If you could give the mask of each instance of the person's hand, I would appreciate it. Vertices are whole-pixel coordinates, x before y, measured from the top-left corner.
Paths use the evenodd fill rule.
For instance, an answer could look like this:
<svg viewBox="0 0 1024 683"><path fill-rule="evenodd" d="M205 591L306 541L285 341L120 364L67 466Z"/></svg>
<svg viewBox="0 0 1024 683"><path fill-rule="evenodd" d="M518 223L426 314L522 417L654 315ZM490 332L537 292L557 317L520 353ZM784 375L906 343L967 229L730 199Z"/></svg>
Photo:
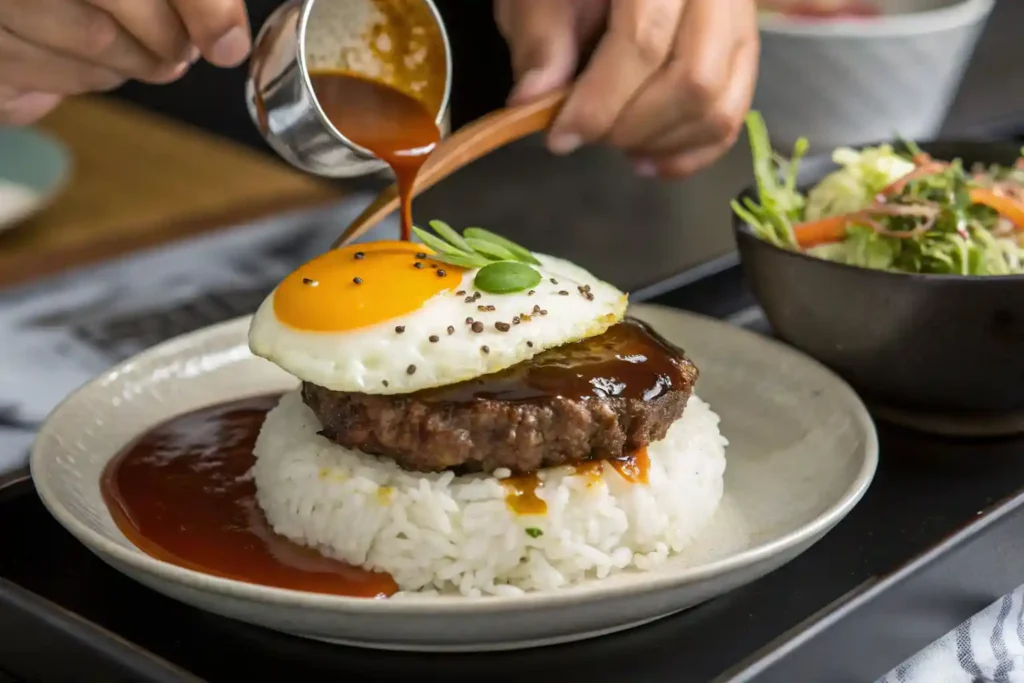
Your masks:
<svg viewBox="0 0 1024 683"><path fill-rule="evenodd" d="M751 103L758 69L759 47L756 0L496 0L496 20L511 49L516 85L509 102L525 102L558 88L571 85L569 98L551 129L547 143L552 152L566 154L587 143L604 142L625 150L642 176L685 177L717 160L734 143ZM583 72L574 80L582 55L596 42L596 47Z"/></svg>
<svg viewBox="0 0 1024 683"><path fill-rule="evenodd" d="M0 124L25 124L34 121L57 105L64 96L113 89L130 79L151 83L166 83L180 78L201 55L217 66L231 67L243 62L250 50L250 33L244 0L0 0Z"/></svg>

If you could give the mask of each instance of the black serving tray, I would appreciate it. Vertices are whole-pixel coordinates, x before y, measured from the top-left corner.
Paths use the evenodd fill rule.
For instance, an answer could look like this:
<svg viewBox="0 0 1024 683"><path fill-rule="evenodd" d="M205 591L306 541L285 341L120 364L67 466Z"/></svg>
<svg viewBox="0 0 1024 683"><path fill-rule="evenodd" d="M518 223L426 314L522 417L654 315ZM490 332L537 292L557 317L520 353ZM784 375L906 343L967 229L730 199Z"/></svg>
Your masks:
<svg viewBox="0 0 1024 683"><path fill-rule="evenodd" d="M0 680L33 681L231 681L245 677L302 681L328 677L349 681L536 682L559 681L572 674L593 683L721 681L814 682L872 681L1024 581L1024 467L1024 439L948 440L880 424L881 464L876 479L862 502L824 539L789 564L754 583L678 615L624 633L573 644L505 653L470 655L429 655L370 651L306 641L201 612L152 592L109 568L63 530L44 510L27 478L0 482L0 639ZM747 291L739 268L725 260L693 277L678 279L686 284L648 300L722 318L766 334L771 333Z"/></svg>

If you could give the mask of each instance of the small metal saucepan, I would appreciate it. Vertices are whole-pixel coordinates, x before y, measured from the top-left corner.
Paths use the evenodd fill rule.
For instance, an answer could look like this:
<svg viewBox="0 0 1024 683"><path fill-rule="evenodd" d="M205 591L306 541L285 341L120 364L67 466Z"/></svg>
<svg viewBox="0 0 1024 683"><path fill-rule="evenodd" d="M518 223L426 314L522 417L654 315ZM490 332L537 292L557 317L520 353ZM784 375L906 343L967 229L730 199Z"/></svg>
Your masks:
<svg viewBox="0 0 1024 683"><path fill-rule="evenodd" d="M339 178L363 176L386 170L387 165L334 127L327 119L311 88L310 70L336 69L385 83L425 102L436 114L436 121L444 136L449 132L448 111L452 71L451 51L445 27L433 0L289 0L275 11L260 30L254 44L246 88L246 100L252 120L272 148L295 167L320 176Z"/></svg>

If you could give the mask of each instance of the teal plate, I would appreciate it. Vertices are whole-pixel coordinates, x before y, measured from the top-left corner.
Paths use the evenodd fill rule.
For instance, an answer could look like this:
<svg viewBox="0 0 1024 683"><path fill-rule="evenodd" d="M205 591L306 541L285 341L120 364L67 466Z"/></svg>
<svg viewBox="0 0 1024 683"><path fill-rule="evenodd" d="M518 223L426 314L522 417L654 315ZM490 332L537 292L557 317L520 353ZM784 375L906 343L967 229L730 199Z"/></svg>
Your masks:
<svg viewBox="0 0 1024 683"><path fill-rule="evenodd" d="M70 174L71 159L68 151L61 143L33 128L0 126L0 231L7 229L40 211L64 188Z"/></svg>

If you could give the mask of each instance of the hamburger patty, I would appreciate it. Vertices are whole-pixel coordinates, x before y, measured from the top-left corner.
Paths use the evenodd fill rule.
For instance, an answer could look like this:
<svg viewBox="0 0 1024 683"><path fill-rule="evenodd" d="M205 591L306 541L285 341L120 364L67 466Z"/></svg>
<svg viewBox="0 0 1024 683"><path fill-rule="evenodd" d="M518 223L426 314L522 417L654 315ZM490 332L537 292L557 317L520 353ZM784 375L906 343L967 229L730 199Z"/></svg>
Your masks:
<svg viewBox="0 0 1024 683"><path fill-rule="evenodd" d="M500 467L521 474L543 468L626 456L664 437L670 426L681 417L698 375L698 370L679 350L639 321L627 319L599 336L543 352L532 359L495 374L449 386L401 395L375 395L332 391L308 382L302 385L303 398L322 424L322 435L345 447L394 458L404 470L423 471L491 472Z"/></svg>

